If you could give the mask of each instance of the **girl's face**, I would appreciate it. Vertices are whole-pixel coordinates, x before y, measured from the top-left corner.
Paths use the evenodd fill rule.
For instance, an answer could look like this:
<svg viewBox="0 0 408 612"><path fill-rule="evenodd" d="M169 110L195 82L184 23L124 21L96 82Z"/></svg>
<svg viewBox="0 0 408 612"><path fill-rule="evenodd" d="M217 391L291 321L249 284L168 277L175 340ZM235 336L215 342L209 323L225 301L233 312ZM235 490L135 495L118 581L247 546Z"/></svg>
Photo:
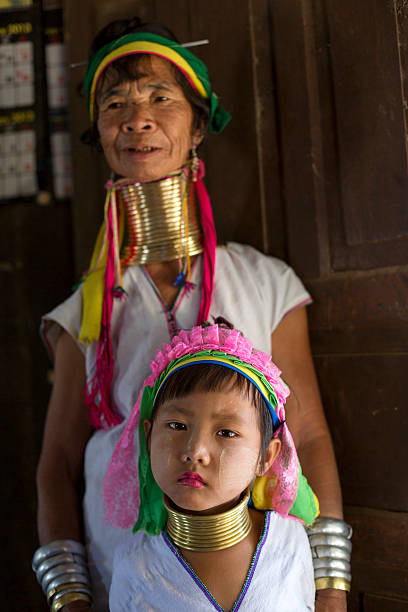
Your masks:
<svg viewBox="0 0 408 612"><path fill-rule="evenodd" d="M238 390L233 388L217 392L194 392L186 396L166 401L160 406L152 426L148 420L144 423L146 435L152 427L149 447L152 470L155 480L164 492L180 509L207 514L222 512L235 505L243 491L249 486L256 475L260 475L260 456L261 438L256 410L251 401ZM272 440L266 462L265 471L272 463L280 449L280 440Z"/></svg>

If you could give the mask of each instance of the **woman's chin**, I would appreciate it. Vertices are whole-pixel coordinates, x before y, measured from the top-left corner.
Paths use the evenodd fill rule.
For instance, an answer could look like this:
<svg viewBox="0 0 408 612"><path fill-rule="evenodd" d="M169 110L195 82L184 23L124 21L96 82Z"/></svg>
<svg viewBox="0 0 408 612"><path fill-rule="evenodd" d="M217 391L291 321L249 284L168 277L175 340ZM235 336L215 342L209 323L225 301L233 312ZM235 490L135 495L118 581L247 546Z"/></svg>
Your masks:
<svg viewBox="0 0 408 612"><path fill-rule="evenodd" d="M138 163L136 164L129 163L118 165L113 169L116 174L124 178L132 180L136 182L145 183L157 181L179 170L179 167L173 168L160 164L156 165L144 163Z"/></svg>
<svg viewBox="0 0 408 612"><path fill-rule="evenodd" d="M146 161L139 160L137 163L132 163L131 160L124 160L120 159L114 166L113 171L121 177L142 183L152 182L160 180L180 170L184 165L179 163L174 164L164 163L153 163Z"/></svg>

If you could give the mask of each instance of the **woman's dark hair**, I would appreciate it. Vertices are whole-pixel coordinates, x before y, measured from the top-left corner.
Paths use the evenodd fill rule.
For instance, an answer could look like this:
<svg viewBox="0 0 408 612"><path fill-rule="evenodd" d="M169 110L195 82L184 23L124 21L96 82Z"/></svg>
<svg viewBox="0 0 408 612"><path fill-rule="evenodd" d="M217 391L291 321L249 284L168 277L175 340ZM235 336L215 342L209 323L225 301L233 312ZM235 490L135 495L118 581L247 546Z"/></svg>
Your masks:
<svg viewBox="0 0 408 612"><path fill-rule="evenodd" d="M138 16L131 19L122 19L113 21L103 28L95 37L90 47L89 56L89 61L100 48L122 36L133 33L151 33L179 42L171 30L157 22L143 22ZM94 123L83 139L86 143L94 145L99 142L99 136L97 128L98 108L98 96L108 75L113 87L124 81L137 80L140 76L139 66L142 61L146 66L146 60L150 60L150 54L129 55L117 60L102 74L97 86L95 99L96 103ZM181 71L169 62L174 75L193 111L193 129L199 128L204 137L208 129L210 110L209 102L197 94Z"/></svg>
<svg viewBox="0 0 408 612"><path fill-rule="evenodd" d="M206 392L213 392L220 391L228 387L229 390L236 389L251 401L257 411L259 428L261 435L261 445L260 454L261 468L264 469L267 451L274 432L273 421L268 406L260 393L253 383L240 373L227 367L216 364L194 364L178 370L166 381L158 396L150 419L153 424L158 408L166 401L183 397L195 391Z"/></svg>

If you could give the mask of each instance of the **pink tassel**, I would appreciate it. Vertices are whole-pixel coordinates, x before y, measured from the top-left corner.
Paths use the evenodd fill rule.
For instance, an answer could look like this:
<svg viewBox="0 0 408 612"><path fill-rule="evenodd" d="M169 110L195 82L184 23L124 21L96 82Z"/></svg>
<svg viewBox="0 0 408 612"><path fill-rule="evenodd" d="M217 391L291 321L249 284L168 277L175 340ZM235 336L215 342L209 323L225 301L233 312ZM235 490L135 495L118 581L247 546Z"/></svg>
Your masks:
<svg viewBox="0 0 408 612"><path fill-rule="evenodd" d="M97 429L106 429L119 424L121 420L112 409L112 403L110 390L113 376L113 363L111 329L111 320L113 304L113 293L115 281L115 248L112 221L112 211L110 206L107 218L107 239L108 249L104 283L105 288L104 292L101 327L101 332L98 343L94 377L87 384L84 395L86 404L90 412L91 423Z"/></svg>
<svg viewBox="0 0 408 612"><path fill-rule="evenodd" d="M215 268L216 238L216 234L210 199L208 193L202 180L205 174L205 169L202 160L199 160L198 173L197 180L194 184L196 188L197 195L200 205L201 217L204 240L203 267L202 292L201 302L196 324L206 321L208 317L212 299L213 291Z"/></svg>
<svg viewBox="0 0 408 612"><path fill-rule="evenodd" d="M187 295L195 288L196 284L189 281L186 281L184 285L184 290Z"/></svg>

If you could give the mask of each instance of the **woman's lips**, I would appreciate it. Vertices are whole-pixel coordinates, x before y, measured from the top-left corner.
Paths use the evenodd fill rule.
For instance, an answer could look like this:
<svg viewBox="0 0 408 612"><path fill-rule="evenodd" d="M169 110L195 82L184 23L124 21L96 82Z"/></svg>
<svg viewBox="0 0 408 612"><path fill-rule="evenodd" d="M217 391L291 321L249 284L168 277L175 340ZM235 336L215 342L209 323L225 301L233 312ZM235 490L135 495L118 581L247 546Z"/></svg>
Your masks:
<svg viewBox="0 0 408 612"><path fill-rule="evenodd" d="M196 488L202 488L206 484L202 478L199 474L190 472L186 472L178 479L178 483L179 483L185 486Z"/></svg>
<svg viewBox="0 0 408 612"><path fill-rule="evenodd" d="M123 148L123 152L130 157L135 160L145 160L150 158L162 150L158 147L150 146L142 146L134 147L130 146Z"/></svg>

